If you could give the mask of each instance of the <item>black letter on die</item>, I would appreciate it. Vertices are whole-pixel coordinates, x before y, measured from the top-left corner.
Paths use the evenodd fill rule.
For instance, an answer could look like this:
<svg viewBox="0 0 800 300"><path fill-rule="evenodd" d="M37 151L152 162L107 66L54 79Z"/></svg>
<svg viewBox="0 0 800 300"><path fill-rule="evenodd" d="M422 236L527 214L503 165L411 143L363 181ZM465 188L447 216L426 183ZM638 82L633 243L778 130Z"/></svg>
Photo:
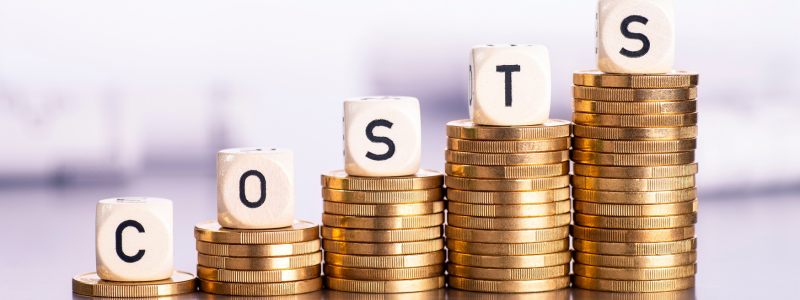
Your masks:
<svg viewBox="0 0 800 300"><path fill-rule="evenodd" d="M138 261L145 255L145 250L139 250L136 255L130 256L126 255L123 251L122 244L122 234L123 230L127 227L133 227L139 231L137 232L143 233L145 232L144 228L139 222L132 220L126 220L119 225L116 230L115 236L116 242L116 252L119 257L124 261L128 263L133 263Z"/></svg>
<svg viewBox="0 0 800 300"><path fill-rule="evenodd" d="M621 24L620 28L623 36L630 39L636 39L640 40L643 44L642 49L635 51L630 51L624 48L624 47L620 50L620 54L630 58L636 58L641 57L648 53L650 47L650 43L648 38L644 34L638 33L633 33L628 30L629 24L633 22L638 22L647 25L648 19L642 16L637 15L633 15L624 19Z"/></svg>
<svg viewBox="0 0 800 300"><path fill-rule="evenodd" d="M385 143L388 147L388 151L383 154L377 155L371 152L366 153L366 157L373 160L380 161L386 160L392 157L395 151L395 146L392 140L386 137L378 137L374 136L372 132L375 127L380 126L391 128L394 125L391 122L383 119L377 119L379 120L374 120L368 124L366 128L366 132L367 138L371 141L375 143Z"/></svg>
<svg viewBox="0 0 800 300"><path fill-rule="evenodd" d="M239 189L241 202L247 207L252 208L256 208L260 206L265 202L266 194L266 182L265 178L261 172L255 170L251 170L246 172L241 176L240 181L240 187ZM259 179L260 183L260 196L259 200L255 202L251 202L247 200L245 190L245 182L248 176L255 176Z"/></svg>
<svg viewBox="0 0 800 300"><path fill-rule="evenodd" d="M505 72L505 107L512 107L512 79L511 72L520 72L521 69L519 65L501 65L496 67L496 72Z"/></svg>

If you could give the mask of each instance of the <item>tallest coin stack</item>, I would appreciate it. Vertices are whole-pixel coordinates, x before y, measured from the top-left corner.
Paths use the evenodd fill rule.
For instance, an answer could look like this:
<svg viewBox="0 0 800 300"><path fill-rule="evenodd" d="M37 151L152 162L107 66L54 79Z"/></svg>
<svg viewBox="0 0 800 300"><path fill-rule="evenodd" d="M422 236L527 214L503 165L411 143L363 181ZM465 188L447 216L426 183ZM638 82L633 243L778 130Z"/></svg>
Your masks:
<svg viewBox="0 0 800 300"><path fill-rule="evenodd" d="M696 94L697 74L682 72L653 75L607 74L596 71L581 71L574 74L573 95L574 99L572 159L574 163L574 175L572 179L574 204L574 225L572 229L574 250L573 285L580 288L618 292L654 292L686 289L694 286L696 269L696 242L694 226L697 219L697 203L694 177L698 169L694 159L697 131Z"/></svg>

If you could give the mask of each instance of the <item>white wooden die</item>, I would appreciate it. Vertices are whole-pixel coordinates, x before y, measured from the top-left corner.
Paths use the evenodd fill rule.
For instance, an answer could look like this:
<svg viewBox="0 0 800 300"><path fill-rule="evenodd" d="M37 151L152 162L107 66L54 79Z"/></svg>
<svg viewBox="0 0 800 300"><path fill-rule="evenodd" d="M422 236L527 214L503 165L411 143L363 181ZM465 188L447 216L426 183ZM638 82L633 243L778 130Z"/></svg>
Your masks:
<svg viewBox="0 0 800 300"><path fill-rule="evenodd" d="M294 221L295 206L294 189L294 173L293 152L287 149L263 148L237 148L223 150L218 153L217 160L217 187L218 221L221 226L229 228L242 229L265 229L291 226Z"/></svg>
<svg viewBox="0 0 800 300"><path fill-rule="evenodd" d="M549 118L551 98L551 78L549 53L546 47L539 45L485 45L473 47L470 53L469 78L470 82L468 96L470 116L474 124L504 126L533 125L544 123Z"/></svg>
<svg viewBox="0 0 800 300"><path fill-rule="evenodd" d="M675 45L675 29L674 6L672 0L599 0L597 18L597 55L598 69L603 72L610 73L653 74L670 72L673 66Z"/></svg>
<svg viewBox="0 0 800 300"><path fill-rule="evenodd" d="M98 202L96 210L96 267L98 276L103 280L118 281L149 281L167 279L173 275L173 208L171 200L156 198L134 198L121 198L105 199Z"/></svg>
<svg viewBox="0 0 800 300"><path fill-rule="evenodd" d="M419 171L421 156L421 125L420 108L418 99L412 97L390 96L376 96L370 97L351 98L344 101L344 144L345 170L348 175L357 176L403 176L415 174Z"/></svg>

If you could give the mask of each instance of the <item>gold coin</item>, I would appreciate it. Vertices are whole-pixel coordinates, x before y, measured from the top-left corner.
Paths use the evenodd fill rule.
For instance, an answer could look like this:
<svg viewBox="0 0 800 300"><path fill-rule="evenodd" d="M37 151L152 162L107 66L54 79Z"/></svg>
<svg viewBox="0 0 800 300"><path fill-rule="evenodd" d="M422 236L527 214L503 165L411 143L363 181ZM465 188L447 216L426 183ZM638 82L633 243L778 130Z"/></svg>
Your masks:
<svg viewBox="0 0 800 300"><path fill-rule="evenodd" d="M473 165L496 166L531 165L552 164L560 162L564 162L569 160L569 150L564 150L548 152L521 153L515 154L503 154L481 153L462 152L449 150L445 150L445 161L449 163Z"/></svg>
<svg viewBox="0 0 800 300"><path fill-rule="evenodd" d="M569 236L569 227L567 226L543 229L525 230L484 230L460 228L447 225L445 227L445 234L448 239L453 239L467 242L488 243L534 243L564 239Z"/></svg>
<svg viewBox="0 0 800 300"><path fill-rule="evenodd" d="M570 212L570 201L566 200L556 202L536 204L504 205L482 204L470 204L455 202L448 203L448 213L477 217L503 218L544 216L567 213Z"/></svg>
<svg viewBox="0 0 800 300"><path fill-rule="evenodd" d="M154 281L140 282L125 282L109 281L101 279L95 272L78 275L72 278L72 291L77 294L95 297L154 297L175 295L190 292L196 290L196 277L190 273L177 271L174 271L173 275L167 279Z"/></svg>
<svg viewBox="0 0 800 300"><path fill-rule="evenodd" d="M696 250L697 246L697 238L692 238L683 240L667 242L647 243L621 243L599 242L585 240L573 238L573 246L576 251L599 254L616 255L664 255L691 252Z"/></svg>
<svg viewBox="0 0 800 300"><path fill-rule="evenodd" d="M573 255L571 251L531 255L503 256L495 256L479 255L456 252L451 250L448 254L449 262L455 264L466 266L489 268L534 268L552 266L567 264L571 261Z"/></svg>
<svg viewBox="0 0 800 300"><path fill-rule="evenodd" d="M661 268L620 268L593 266L576 263L573 266L574 274L579 276L602 279L619 280L658 280L682 278L695 275L697 270L697 265L693 264L681 266Z"/></svg>
<svg viewBox="0 0 800 300"><path fill-rule="evenodd" d="M323 213L322 218L323 224L327 226L346 228L377 229L406 229L430 227L441 225L444 223L444 213L440 213L425 215L393 217L367 217L347 216L328 214Z"/></svg>
<svg viewBox="0 0 800 300"><path fill-rule="evenodd" d="M481 140L471 140L451 138L447 138L447 149L457 151L481 153L517 153L540 152L563 150L570 148L570 140L567 136L560 138L535 140L515 141Z"/></svg>
<svg viewBox="0 0 800 300"><path fill-rule="evenodd" d="M200 253L217 256L248 257L284 256L305 254L319 251L320 247L320 240L316 239L310 241L286 244L258 245L217 244L200 241L196 241L196 250Z"/></svg>
<svg viewBox="0 0 800 300"><path fill-rule="evenodd" d="M586 202L580 201L574 201L574 209L576 213L581 213L590 215L603 216L632 217L670 216L675 215L691 214L697 211L698 200L684 202L663 204L641 205L614 204Z"/></svg>
<svg viewBox="0 0 800 300"><path fill-rule="evenodd" d="M445 163L445 173L450 176L461 177L481 178L504 179L513 179L536 178L549 177L569 174L570 167L568 161L560 163L539 165L513 166L481 166Z"/></svg>
<svg viewBox="0 0 800 300"><path fill-rule="evenodd" d="M696 100L669 101L659 102L616 102L573 99L573 110L579 112L601 114L642 115L663 114L673 114L697 112L697 104Z"/></svg>
<svg viewBox="0 0 800 300"><path fill-rule="evenodd" d="M603 203L634 204L659 204L683 202L696 199L697 195L696 188L692 187L687 189L679 190L655 192L622 192L600 191L589 190L574 188L572 190L572 195L575 200L590 202Z"/></svg>
<svg viewBox="0 0 800 300"><path fill-rule="evenodd" d="M447 246L448 250L457 252L484 255L528 255L560 252L569 250L569 238L558 240L534 243L516 243L494 244L466 242L452 239L447 239Z"/></svg>
<svg viewBox="0 0 800 300"><path fill-rule="evenodd" d="M384 269L376 269L354 268L343 267L326 264L324 268L325 272L325 276L339 278L359 280L404 280L426 278L444 275L445 268L444 264L410 268Z"/></svg>
<svg viewBox="0 0 800 300"><path fill-rule="evenodd" d="M577 163L597 165L626 166L652 166L675 165L680 165L692 163L695 159L695 155L694 151L668 153L646 154L615 154L590 152L579 150L572 150L571 155L572 160Z"/></svg>
<svg viewBox="0 0 800 300"><path fill-rule="evenodd" d="M319 239L319 226L311 222L295 220L294 224L289 227L270 229L249 230L222 228L217 221L201 223L195 226L195 238L201 241L213 243L230 244L282 244L295 243Z"/></svg>
<svg viewBox="0 0 800 300"><path fill-rule="evenodd" d="M578 288L573 285L574 289L570 289L573 299L594 299L598 297L601 297L606 300L667 300L690 299L696 299L696 295L695 290L690 289L660 292L636 293L622 293L612 292L594 291L582 288Z"/></svg>
<svg viewBox="0 0 800 300"><path fill-rule="evenodd" d="M448 276L448 286L453 288L477 292L492 293L528 293L550 291L569 287L570 283L570 277L566 276L546 279L534 280L527 280L513 281L505 280L497 281L473 279L455 276Z"/></svg>
<svg viewBox="0 0 800 300"><path fill-rule="evenodd" d="M638 293L647 292L647 293L656 292L673 291L691 288L695 286L695 277L691 276L682 278L662 280L638 281L611 280L590 278L574 275L573 282L574 287L584 289L605 291L614 292L634 292Z"/></svg>
<svg viewBox="0 0 800 300"><path fill-rule="evenodd" d="M604 73L597 70L587 70L583 71L578 71L573 74L573 84L577 86L591 86L611 88L611 87L624 88L678 88L694 86L698 84L699 75L695 73L680 71L674 71L662 74L622 74Z"/></svg>
<svg viewBox="0 0 800 300"><path fill-rule="evenodd" d="M615 178L589 177L577 175L573 175L571 182L573 187L581 189L616 191L641 192L675 190L684 189L694 187L695 183L694 176L687 176L667 178L632 179L628 178L623 179Z"/></svg>
<svg viewBox="0 0 800 300"><path fill-rule="evenodd" d="M595 254L580 252L575 252L574 257L576 263L597 266L628 268L658 268L679 266L691 264L695 263L697 258L696 250L691 252L666 255L646 256L619 256Z"/></svg>
<svg viewBox="0 0 800 300"><path fill-rule="evenodd" d="M332 171L321 174L323 188L343 190L374 191L389 191L412 190L439 188L442 186L443 178L443 174L430 170L421 169L416 174L407 176L387 177L368 177L350 176L343 170Z"/></svg>
<svg viewBox="0 0 800 300"><path fill-rule="evenodd" d="M448 224L455 227L473 229L496 230L514 230L537 229L557 227L569 225L571 221L571 217L569 213L569 204L567 200L567 213L547 216L531 217L498 218L494 217L485 218L461 215L450 213L448 215ZM452 206L454 203L450 203Z"/></svg>
<svg viewBox="0 0 800 300"><path fill-rule="evenodd" d="M692 213L679 215L663 216L635 217L614 217L590 215L575 212L574 217L575 225L600 228L627 229L652 229L671 228L693 226L697 221L697 213Z"/></svg>
<svg viewBox="0 0 800 300"><path fill-rule="evenodd" d="M295 269L271 270L249 271L220 269L210 268L199 265L197 267L197 276L202 279L213 281L243 283L257 283L282 282L304 280L319 277L321 269L320 265L315 265L307 267Z"/></svg>
<svg viewBox="0 0 800 300"><path fill-rule="evenodd" d="M464 190L495 191L530 191L554 189L565 187L569 185L569 175L529 179L500 179L496 180L488 179L477 179L446 176L445 181L448 188L452 188Z"/></svg>
<svg viewBox="0 0 800 300"><path fill-rule="evenodd" d="M454 201L457 202L477 204L520 204L543 203L560 201L569 199L570 195L569 188L564 188L534 191L510 192L495 192L477 191L459 190L451 188L447 188L447 198L450 203Z"/></svg>
<svg viewBox="0 0 800 300"><path fill-rule="evenodd" d="M439 213L444 211L444 201L439 201L403 204L359 204L323 201L323 208L325 213L341 215L357 216L376 217L402 216L425 215Z"/></svg>
<svg viewBox="0 0 800 300"><path fill-rule="evenodd" d="M686 164L682 165L646 167L626 167L604 166L581 164L576 163L574 166L574 175L597 177L614 178L660 178L679 177L695 175L698 171L698 167L697 163Z"/></svg>
<svg viewBox="0 0 800 300"><path fill-rule="evenodd" d="M437 226L425 228L382 230L351 229L337 228L323 226L322 231L322 237L326 239L339 241L352 242L383 243L390 243L418 241L434 239L442 236L441 226Z"/></svg>
<svg viewBox="0 0 800 300"><path fill-rule="evenodd" d="M446 289L439 289L417 292L386 294L362 293L354 293L332 290L328 288L324 290L325 298L321 297L305 299L296 299L299 300L330 299L364 300L436 300L445 299L450 292ZM249 300L247 299L240 299L243 300Z"/></svg>
<svg viewBox="0 0 800 300"><path fill-rule="evenodd" d="M292 256L270 257L234 257L214 256L198 253L198 264L207 267L220 269L241 270L264 270L293 269L302 268L319 264L321 263L322 255L322 251L312 253Z"/></svg>
<svg viewBox="0 0 800 300"><path fill-rule="evenodd" d="M576 124L588 126L619 127L631 128L644 127L666 127L689 126L696 125L698 121L698 116L697 112L677 114L645 115L595 114L591 113L573 112L573 120Z"/></svg>
<svg viewBox="0 0 800 300"><path fill-rule="evenodd" d="M333 265L354 268L375 268L388 269L407 268L420 267L441 264L445 263L446 255L444 250L439 251L419 254L407 255L385 255L375 256L353 255L341 254L329 252L325 252L325 263Z"/></svg>
<svg viewBox="0 0 800 300"><path fill-rule="evenodd" d="M574 136L578 137L594 139L613 140L663 140L686 139L696 138L698 134L698 129L697 125L677 127L630 128L618 127L602 127L596 126L574 125Z"/></svg>
<svg viewBox="0 0 800 300"><path fill-rule="evenodd" d="M569 264L545 267L529 268L520 269L520 268L505 269L487 268L474 267L452 264L448 264L447 270L449 275L474 279L493 280L534 280L561 277L569 275L570 269Z"/></svg>
<svg viewBox="0 0 800 300"><path fill-rule="evenodd" d="M471 120L460 120L447 123L446 133L448 137L460 139L483 140L531 140L552 139L570 136L570 128L571 122L560 120L549 120L540 125L524 126L511 126L507 127L495 126L487 126L474 124Z"/></svg>
<svg viewBox="0 0 800 300"><path fill-rule="evenodd" d="M571 289L566 288L555 290L536 292L502 293L504 294L494 293L486 293L455 289L451 284L447 290L447 295L448 299L463 299L486 300L570 300Z"/></svg>
<svg viewBox="0 0 800 300"><path fill-rule="evenodd" d="M689 100L697 98L697 88L693 86L692 87L663 89L644 89L622 88L588 87L589 86L573 86L572 89L573 98L590 100L613 101L659 101L682 100Z"/></svg>
<svg viewBox="0 0 800 300"><path fill-rule="evenodd" d="M678 228L662 229L637 230L619 229L606 229L594 228L572 225L571 230L572 236L577 239L604 242L629 243L642 243L663 242L683 240L694 237L695 230L694 226L690 226Z"/></svg>
<svg viewBox="0 0 800 300"><path fill-rule="evenodd" d="M334 290L358 293L399 293L416 292L443 288L445 285L445 275L427 278L407 280L397 280L381 281L373 280L369 281L365 280L358 280L335 278L326 276L324 279L326 288Z"/></svg>
<svg viewBox="0 0 800 300"><path fill-rule="evenodd" d="M588 151L593 152L643 154L680 152L692 151L696 149L696 139L664 140L642 140L638 141L616 140L604 140L575 137L573 146L574 150Z"/></svg>
<svg viewBox="0 0 800 300"><path fill-rule="evenodd" d="M207 293L227 295L244 296L267 296L290 295L308 293L322 289L323 284L322 277L317 277L312 279L288 282L268 283L232 283L211 281L200 279L199 284L200 290Z"/></svg>
<svg viewBox="0 0 800 300"><path fill-rule="evenodd" d="M414 242L392 243L360 243L335 241L327 239L323 240L323 249L328 252L355 255L398 255L417 254L438 251L444 249L444 238L438 238L436 239Z"/></svg>
<svg viewBox="0 0 800 300"><path fill-rule="evenodd" d="M406 191L359 191L341 190L322 188L322 198L328 201L348 203L375 204L396 204L411 203L426 202L442 200L445 190L442 188L437 188Z"/></svg>

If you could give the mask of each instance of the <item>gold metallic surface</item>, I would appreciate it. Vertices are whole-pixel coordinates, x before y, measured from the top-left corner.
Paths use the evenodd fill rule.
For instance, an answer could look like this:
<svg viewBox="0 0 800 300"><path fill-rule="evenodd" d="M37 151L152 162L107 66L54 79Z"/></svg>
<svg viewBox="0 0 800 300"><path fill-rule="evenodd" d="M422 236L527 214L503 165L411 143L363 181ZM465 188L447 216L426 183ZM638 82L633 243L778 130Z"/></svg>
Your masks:
<svg viewBox="0 0 800 300"><path fill-rule="evenodd" d="M573 73L573 84L577 86L587 86L627 88L680 88L694 86L698 84L699 77L698 73L679 71L673 71L669 73L661 74L618 74L604 73L597 70L585 70Z"/></svg>
<svg viewBox="0 0 800 300"><path fill-rule="evenodd" d="M622 102L598 101L575 99L573 101L573 110L579 112L601 114L641 115L666 114L670 114L689 113L697 111L697 104L696 100L671 101L657 102Z"/></svg>
<svg viewBox="0 0 800 300"><path fill-rule="evenodd" d="M447 296L451 299L487 300L570 300L571 289L564 288L556 290L535 292L505 293L491 293L462 290L453 288L449 288L447 291Z"/></svg>
<svg viewBox="0 0 800 300"><path fill-rule="evenodd" d="M198 253L198 265L219 269L242 270L267 270L290 269L297 269L320 264L322 259L322 250L314 253L291 256L271 257L258 257L256 258L213 256Z"/></svg>
<svg viewBox="0 0 800 300"><path fill-rule="evenodd" d="M368 280L372 281L381 280L403 280L427 278L444 275L445 268L444 264L410 268L384 269L349 268L326 264L324 268L325 272L325 276L330 277L359 280Z"/></svg>
<svg viewBox="0 0 800 300"><path fill-rule="evenodd" d="M573 269L575 275L592 278L616 280L658 280L682 278L695 275L697 270L697 265L693 264L681 266L660 268L620 268L593 266L575 263Z"/></svg>
<svg viewBox="0 0 800 300"><path fill-rule="evenodd" d="M397 204L436 201L442 199L445 191L443 188L436 188L405 191L361 191L341 190L322 188L322 198L328 201L348 203L373 204Z"/></svg>
<svg viewBox="0 0 800 300"><path fill-rule="evenodd" d="M665 255L690 252L696 250L697 246L697 238L693 237L689 239L666 242L638 243L627 243L599 242L591 241L575 238L573 240L573 246L576 251L599 254L614 255Z"/></svg>
<svg viewBox="0 0 800 300"><path fill-rule="evenodd" d="M603 203L632 204L659 204L683 202L693 200L697 198L697 193L696 188L691 188L680 190L653 192L623 192L597 191L573 188L572 195L575 200L590 202Z"/></svg>
<svg viewBox="0 0 800 300"><path fill-rule="evenodd" d="M698 129L697 125L677 127L658 127L636 128L614 127L606 127L579 125L574 125L574 136L584 138L610 140L663 140L686 139L696 138L698 134Z"/></svg>
<svg viewBox="0 0 800 300"><path fill-rule="evenodd" d="M681 165L646 167L625 167L607 166L591 165L575 163L573 167L575 175L595 177L616 178L664 178L690 176L698 173L698 164L694 163Z"/></svg>
<svg viewBox="0 0 800 300"><path fill-rule="evenodd" d="M329 252L325 252L325 263L338 266L354 268L379 268L386 269L409 268L443 264L446 259L445 250L434 252L410 255L385 255L375 256L353 255L348 255Z"/></svg>
<svg viewBox="0 0 800 300"><path fill-rule="evenodd" d="M448 202L448 213L476 217L499 218L530 217L544 216L567 213L570 212L570 201L566 200L557 202L534 204L504 205L484 204L471 204L456 202Z"/></svg>
<svg viewBox="0 0 800 300"><path fill-rule="evenodd" d="M319 226L311 222L295 220L294 226L272 229L255 230L235 229L222 228L217 221L206 222L196 225L194 235L197 240L211 243L234 244L280 244L295 243L317 239L319 238Z"/></svg>
<svg viewBox="0 0 800 300"><path fill-rule="evenodd" d="M324 239L348 242L383 243L389 243L408 242L429 240L441 237L442 233L442 227L438 226L423 228L405 229L383 230L349 229L323 226L321 235Z"/></svg>
<svg viewBox="0 0 800 300"><path fill-rule="evenodd" d="M696 125L698 121L698 116L697 112L677 114L643 115L596 114L591 113L573 112L573 120L576 124L588 126L619 127L666 127L689 126Z"/></svg>
<svg viewBox="0 0 800 300"><path fill-rule="evenodd" d="M697 139L661 140L641 140L637 141L627 140L606 140L576 137L573 140L573 149L592 152L641 154L663 153L682 152L692 151L696 149L697 143Z"/></svg>
<svg viewBox="0 0 800 300"><path fill-rule="evenodd" d="M574 238L602 242L629 243L641 243L662 242L675 241L687 239L694 237L695 231L694 226L683 227L679 228L639 230L617 229L607 229L595 228L571 225L571 233Z"/></svg>
<svg viewBox="0 0 800 300"><path fill-rule="evenodd" d="M320 240L316 239L310 241L286 244L245 245L231 244L217 244L200 241L196 241L196 250L200 253L217 256L248 257L283 256L306 254L319 251L320 247Z"/></svg>
<svg viewBox="0 0 800 300"><path fill-rule="evenodd" d="M664 204L638 205L598 203L578 201L573 202L575 212L591 215L602 216L631 217L667 216L689 214L697 211L698 200L693 201Z"/></svg>
<svg viewBox="0 0 800 300"><path fill-rule="evenodd" d="M695 286L695 277L693 276L675 279L644 281L634 281L612 280L589 278L575 275L573 278L573 286L578 288L603 291L616 292L636 292L640 293L644 292L648 293L655 292L673 291L691 288Z"/></svg>
<svg viewBox="0 0 800 300"><path fill-rule="evenodd" d="M513 230L536 229L548 228L564 226L570 224L571 218L569 211L569 203L567 203L567 212L562 214L534 217L515 217L511 218L483 217L477 217L462 215L451 213L448 214L448 224L455 227L473 229L496 230ZM455 204L452 201L450 205Z"/></svg>
<svg viewBox="0 0 800 300"><path fill-rule="evenodd" d="M196 277L190 273L186 272L174 271L173 275L169 278L164 280L141 282L119 282L102 280L95 272L78 275L72 278L72 291L77 294L88 296L101 297L151 297L175 295L190 292L196 290Z"/></svg>
<svg viewBox="0 0 800 300"><path fill-rule="evenodd" d="M575 212L574 217L574 224L580 226L601 228L624 229L652 229L671 228L692 226L697 223L697 212L687 214L664 216L634 217L616 217L589 215Z"/></svg>
<svg viewBox="0 0 800 300"><path fill-rule="evenodd" d="M694 151L668 153L646 154L618 154L591 152L579 150L571 150L571 157L574 162L579 163L597 165L624 166L653 166L676 165L680 165L692 163L695 159L695 155Z"/></svg>
<svg viewBox="0 0 800 300"><path fill-rule="evenodd" d="M625 268L657 268L681 266L695 263L697 258L696 251L668 255L646 256L621 256L594 254L575 251L574 256L575 262L586 265L612 267Z"/></svg>
<svg viewBox="0 0 800 300"><path fill-rule="evenodd" d="M445 230L447 238L466 242L503 244L508 243L535 243L549 241L560 240L569 237L569 227L567 226L543 229L523 230L484 230L460 228L446 225Z"/></svg>
<svg viewBox="0 0 800 300"><path fill-rule="evenodd" d="M416 174L408 176L388 177L370 177L350 176L343 170L332 171L321 174L322 186L325 188L343 190L374 191L388 191L415 190L437 188L441 188L443 181L443 174L436 171L421 169Z"/></svg>
<svg viewBox="0 0 800 300"><path fill-rule="evenodd" d="M567 276L570 272L570 268L569 264L545 267L531 268L511 268L507 269L485 268L465 266L454 264L449 264L447 270L449 275L474 279L493 280L535 280L559 277Z"/></svg>
<svg viewBox="0 0 800 300"><path fill-rule="evenodd" d="M570 283L570 277L568 276L537 280L510 281L506 280L499 281L471 279L462 277L452 276L448 276L448 285L453 288L471 291L489 293L526 293L552 291L569 287Z"/></svg>
<svg viewBox="0 0 800 300"><path fill-rule="evenodd" d="M451 138L447 138L447 149L457 151L481 153L518 153L539 152L563 150L570 148L570 138L566 137L547 139L536 140L514 141L480 140L471 140Z"/></svg>
<svg viewBox="0 0 800 300"><path fill-rule="evenodd" d="M497 179L513 179L536 178L549 177L569 174L570 167L568 160L560 163L537 165L515 166L484 166L457 164L445 163L445 173L450 176L463 177Z"/></svg>
<svg viewBox="0 0 800 300"><path fill-rule="evenodd" d="M487 140L535 140L559 138L569 136L571 132L571 122L562 120L553 120L551 119L540 125L524 126L508 126L510 127L476 125L470 120L464 120L452 121L447 124L446 132L448 137L460 139Z"/></svg>
<svg viewBox="0 0 800 300"><path fill-rule="evenodd" d="M697 98L697 88L693 86L684 88L657 89L614 88L579 86L572 86L572 92L573 98L591 100L618 101L662 101L689 100Z"/></svg>
<svg viewBox="0 0 800 300"><path fill-rule="evenodd" d="M553 189L562 188L569 185L569 175L561 175L563 176L529 179L505 179L501 180L487 179L477 179L446 176L445 181L448 188L464 190L491 191L531 191Z"/></svg>
<svg viewBox="0 0 800 300"><path fill-rule="evenodd" d="M531 255L503 256L497 256L479 255L456 252L452 250L448 252L448 259L449 263L466 266L489 268L533 268L553 266L567 264L571 261L573 255L571 251Z"/></svg>
<svg viewBox="0 0 800 300"><path fill-rule="evenodd" d="M561 252L569 250L569 238L558 240L534 243L496 243L492 244L484 243L465 242L452 239L447 239L447 247L449 251L453 251L481 255L495 255L499 256L508 255L529 255Z"/></svg>
<svg viewBox="0 0 800 300"><path fill-rule="evenodd" d="M684 189L694 187L695 183L694 175L688 176L665 178L652 178L646 179L628 178L624 179L616 178L589 177L577 175L573 175L571 179L572 187L580 189L632 192L640 192L663 191Z"/></svg>
<svg viewBox="0 0 800 300"><path fill-rule="evenodd" d="M436 239L414 242L392 243L367 243L347 242L335 241L327 239L323 240L323 249L327 252L355 255L395 255L418 254L444 250L444 238L436 238Z"/></svg>
<svg viewBox="0 0 800 300"><path fill-rule="evenodd" d="M520 153L504 154L482 153L476 153L445 150L445 161L449 163L471 165L494 166L532 165L552 164L569 161L569 150L563 150L547 152Z"/></svg>
<svg viewBox="0 0 800 300"><path fill-rule="evenodd" d="M439 201L403 204L359 204L323 201L323 209L325 213L340 215L374 217L406 216L423 215L433 214L443 212L445 207L444 201Z"/></svg>
<svg viewBox="0 0 800 300"><path fill-rule="evenodd" d="M308 293L322 289L322 277L318 277L312 279L288 282L270 283L231 283L211 281L200 279L199 282L200 290L207 293L227 295L244 296L267 296L290 295Z"/></svg>
<svg viewBox="0 0 800 300"><path fill-rule="evenodd" d="M445 276L441 276L419 279L406 280L384 281L376 280L372 281L335 278L326 276L324 279L325 285L328 289L350 292L361 293L402 293L415 292L438 289L445 286Z"/></svg>
<svg viewBox="0 0 800 300"><path fill-rule="evenodd" d="M330 214L322 213L322 221L323 225L327 226L343 228L364 229L407 229L431 227L444 224L444 213L439 213L424 215L392 217L370 217L348 216Z"/></svg>
<svg viewBox="0 0 800 300"><path fill-rule="evenodd" d="M218 269L197 265L197 276L199 278L211 281L242 283L258 283L281 282L304 280L315 278L320 276L321 269L320 264L296 269L268 270L253 271Z"/></svg>
<svg viewBox="0 0 800 300"><path fill-rule="evenodd" d="M534 191L510 192L471 191L465 190L459 190L451 188L447 188L447 199L451 202L457 202L477 204L521 204L544 203L560 201L569 199L570 195L570 191L568 187L555 189Z"/></svg>

